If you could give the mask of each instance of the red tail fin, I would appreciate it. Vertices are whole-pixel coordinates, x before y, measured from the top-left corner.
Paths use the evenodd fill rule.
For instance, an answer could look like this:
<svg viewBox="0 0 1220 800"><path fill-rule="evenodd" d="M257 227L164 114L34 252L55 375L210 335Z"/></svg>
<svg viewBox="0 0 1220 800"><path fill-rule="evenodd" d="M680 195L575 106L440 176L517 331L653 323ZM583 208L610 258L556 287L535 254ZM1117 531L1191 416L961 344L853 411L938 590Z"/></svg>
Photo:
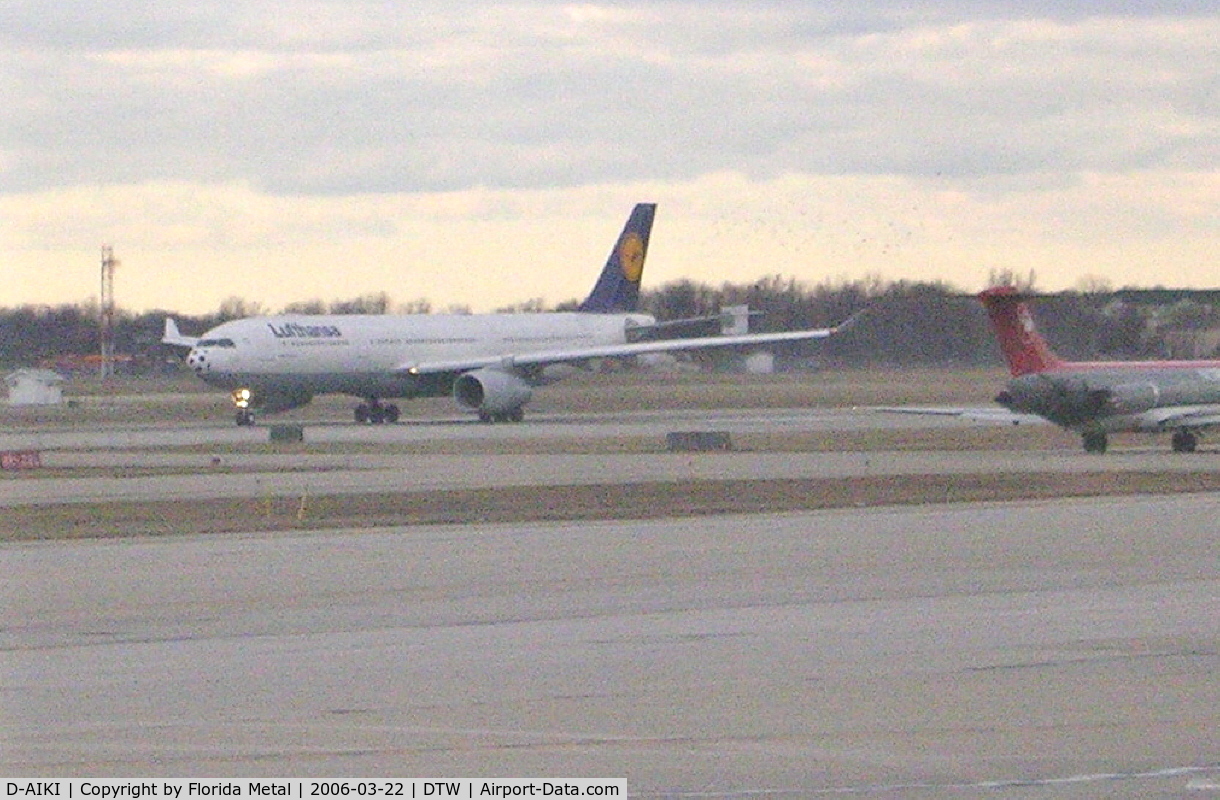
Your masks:
<svg viewBox="0 0 1220 800"><path fill-rule="evenodd" d="M1051 350L1049 346L1036 330L1032 316L1024 298L1014 286L993 287L982 292L979 297L988 313L990 320L1011 373L1015 377L1056 368L1063 363Z"/></svg>

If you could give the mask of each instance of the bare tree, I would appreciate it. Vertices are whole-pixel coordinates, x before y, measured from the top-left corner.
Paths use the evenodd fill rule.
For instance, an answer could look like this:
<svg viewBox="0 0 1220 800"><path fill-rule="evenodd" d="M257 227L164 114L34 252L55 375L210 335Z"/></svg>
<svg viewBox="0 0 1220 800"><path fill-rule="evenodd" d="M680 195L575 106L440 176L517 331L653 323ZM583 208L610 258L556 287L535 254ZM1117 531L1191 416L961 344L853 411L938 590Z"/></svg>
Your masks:
<svg viewBox="0 0 1220 800"><path fill-rule="evenodd" d="M218 316L220 320L226 320L239 319L263 315L266 311L262 303L257 301L250 301L237 296L230 296L222 301L219 309Z"/></svg>

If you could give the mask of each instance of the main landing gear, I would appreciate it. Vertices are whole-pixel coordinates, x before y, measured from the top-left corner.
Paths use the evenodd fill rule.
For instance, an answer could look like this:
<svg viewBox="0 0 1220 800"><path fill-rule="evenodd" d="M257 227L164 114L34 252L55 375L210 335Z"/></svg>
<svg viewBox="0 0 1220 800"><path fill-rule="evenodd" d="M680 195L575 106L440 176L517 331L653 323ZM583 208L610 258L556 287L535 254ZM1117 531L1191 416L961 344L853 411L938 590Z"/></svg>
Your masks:
<svg viewBox="0 0 1220 800"><path fill-rule="evenodd" d="M1171 443L1173 452L1186 453L1195 452L1197 445L1197 437L1195 433L1188 429L1183 428L1175 431L1172 436Z"/></svg>
<svg viewBox="0 0 1220 800"><path fill-rule="evenodd" d="M1198 436L1195 431L1185 428L1181 428L1174 431L1171 441L1172 451L1178 453L1195 453L1198 443ZM1081 434L1084 451L1091 453L1105 453L1107 448L1107 434L1103 431L1088 431Z"/></svg>
<svg viewBox="0 0 1220 800"><path fill-rule="evenodd" d="M480 422L488 424L503 422L522 422L524 418L524 413L523 408L519 407L508 412L495 414L485 411L480 411L478 415Z"/></svg>
<svg viewBox="0 0 1220 800"><path fill-rule="evenodd" d="M1096 453L1101 454L1106 452L1108 442L1106 433L1103 431L1087 431L1082 434L1082 441L1085 452Z"/></svg>
<svg viewBox="0 0 1220 800"><path fill-rule="evenodd" d="M354 411L354 418L357 423L374 425L386 423L394 424L398 421L400 413L399 408L393 404L382 404L375 398L370 398L368 402L359 404Z"/></svg>
<svg viewBox="0 0 1220 800"><path fill-rule="evenodd" d="M248 408L241 408L236 411L235 418L238 427L253 426L255 423L255 415L253 410Z"/></svg>

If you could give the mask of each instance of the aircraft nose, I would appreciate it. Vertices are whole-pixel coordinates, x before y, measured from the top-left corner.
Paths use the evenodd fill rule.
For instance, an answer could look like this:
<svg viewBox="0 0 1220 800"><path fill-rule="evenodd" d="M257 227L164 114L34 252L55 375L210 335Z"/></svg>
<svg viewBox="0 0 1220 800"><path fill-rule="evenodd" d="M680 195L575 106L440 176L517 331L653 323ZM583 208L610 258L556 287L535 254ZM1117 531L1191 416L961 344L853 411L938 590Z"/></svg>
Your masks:
<svg viewBox="0 0 1220 800"><path fill-rule="evenodd" d="M207 371L207 361L206 354L202 351L198 349L193 349L188 353L187 360L188 366L198 374L202 374Z"/></svg>

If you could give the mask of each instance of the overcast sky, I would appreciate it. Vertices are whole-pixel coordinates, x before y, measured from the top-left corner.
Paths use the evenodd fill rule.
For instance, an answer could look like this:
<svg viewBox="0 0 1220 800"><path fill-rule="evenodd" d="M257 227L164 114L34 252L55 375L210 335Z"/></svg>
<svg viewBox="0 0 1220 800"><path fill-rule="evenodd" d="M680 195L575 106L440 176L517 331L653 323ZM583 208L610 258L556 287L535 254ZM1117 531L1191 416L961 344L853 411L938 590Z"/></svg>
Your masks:
<svg viewBox="0 0 1220 800"><path fill-rule="evenodd" d="M1208 2L936 2L725 0L590 3L373 1L5 0L0 8L0 306L86 301L98 294L100 245L112 244L121 263L115 292L123 308L206 312L233 295L275 310L292 301L345 299L380 290L402 303L426 297L438 309L465 304L478 312L539 297L550 303L584 296L633 202L660 203L644 281L651 286L686 277L719 285L778 274L813 283L870 277L944 281L975 291L997 270L1034 271L1042 289L1097 283L1220 287L1220 5Z"/></svg>

